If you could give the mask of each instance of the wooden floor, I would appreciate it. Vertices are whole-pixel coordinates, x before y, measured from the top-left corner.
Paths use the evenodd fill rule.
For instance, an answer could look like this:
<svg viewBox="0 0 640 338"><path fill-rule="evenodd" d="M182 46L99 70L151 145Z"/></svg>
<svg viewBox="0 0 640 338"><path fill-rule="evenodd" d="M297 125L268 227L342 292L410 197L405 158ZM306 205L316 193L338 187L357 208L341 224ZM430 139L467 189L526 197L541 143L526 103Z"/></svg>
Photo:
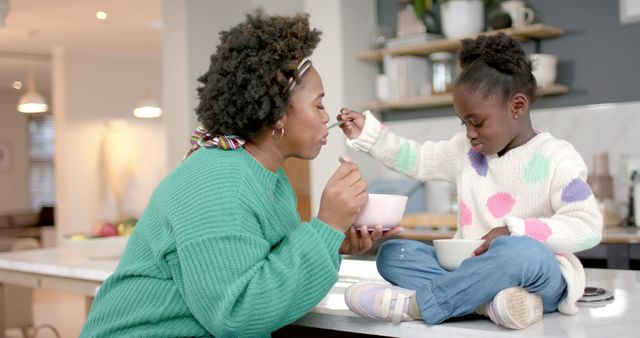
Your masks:
<svg viewBox="0 0 640 338"><path fill-rule="evenodd" d="M60 337L67 338L71 338L78 337L85 319L84 308L85 310L84 296L43 289L36 289L34 292L34 321L35 327L44 324L52 325L60 333ZM56 336L52 331L46 328L41 328L35 337L40 338L55 338ZM20 329L8 329L6 332L6 338L20 338L24 337Z"/></svg>

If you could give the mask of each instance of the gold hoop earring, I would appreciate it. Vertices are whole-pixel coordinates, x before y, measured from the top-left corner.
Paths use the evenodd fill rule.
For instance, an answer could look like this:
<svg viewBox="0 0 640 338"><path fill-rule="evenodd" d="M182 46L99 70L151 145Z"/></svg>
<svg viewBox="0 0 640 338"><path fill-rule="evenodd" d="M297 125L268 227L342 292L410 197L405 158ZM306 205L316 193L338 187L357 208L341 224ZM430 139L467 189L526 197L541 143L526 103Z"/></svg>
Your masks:
<svg viewBox="0 0 640 338"><path fill-rule="evenodd" d="M284 131L285 133L284 127L280 128L276 128L272 129L272 138L276 139L275 133L276 129L278 129L280 130L280 134L279 139L281 140L284 136Z"/></svg>

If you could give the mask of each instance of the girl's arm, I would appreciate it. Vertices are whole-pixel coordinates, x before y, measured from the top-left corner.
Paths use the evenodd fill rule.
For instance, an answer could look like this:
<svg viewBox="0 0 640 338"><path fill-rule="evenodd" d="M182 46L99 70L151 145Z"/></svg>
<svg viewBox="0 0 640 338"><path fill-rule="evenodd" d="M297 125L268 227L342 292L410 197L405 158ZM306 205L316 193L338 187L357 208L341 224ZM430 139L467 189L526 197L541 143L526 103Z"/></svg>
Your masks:
<svg viewBox="0 0 640 338"><path fill-rule="evenodd" d="M526 219L510 216L506 218L507 225L512 235L520 236L525 235L536 239L544 243L555 253L573 253L589 249L595 246L600 242L602 235L603 220L598 203L586 181L587 173L587 168L579 154L571 147L558 154L560 159L554 171L554 176L551 183L551 193L550 198L552 207L555 212L550 218L534 218Z"/></svg>
<svg viewBox="0 0 640 338"><path fill-rule="evenodd" d="M391 169L412 178L423 181L430 180L440 180L454 182L460 170L460 156L464 156L465 150L469 145L464 133L458 133L449 141L427 141L422 144L412 140L401 137L389 131L387 127L379 122L368 110L364 114L365 118L365 123L358 137L347 141L348 145L354 149L367 153Z"/></svg>

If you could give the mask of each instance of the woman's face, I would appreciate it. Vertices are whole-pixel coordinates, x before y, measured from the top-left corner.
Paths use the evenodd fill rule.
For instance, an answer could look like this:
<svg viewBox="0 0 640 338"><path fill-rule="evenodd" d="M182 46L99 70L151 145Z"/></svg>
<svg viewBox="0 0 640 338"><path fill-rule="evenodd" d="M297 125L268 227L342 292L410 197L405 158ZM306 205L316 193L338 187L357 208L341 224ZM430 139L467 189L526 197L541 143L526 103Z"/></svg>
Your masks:
<svg viewBox="0 0 640 338"><path fill-rule="evenodd" d="M499 95L492 95L485 98L480 92L469 90L468 86L457 86L454 92L454 106L457 114L466 128L466 135L469 140L474 151L487 155L501 154L508 150L513 141L516 137L519 129L519 125L513 117L509 108L509 104L505 103Z"/></svg>
<svg viewBox="0 0 640 338"><path fill-rule="evenodd" d="M303 76L301 82L295 87L291 97L290 104L283 119L285 132L283 140L285 143L285 157L295 157L303 159L313 159L318 155L322 146L327 143L328 130L326 125L329 120L329 116L325 109L323 102L324 92L323 85L319 75L312 66ZM278 139L278 129L274 138Z"/></svg>

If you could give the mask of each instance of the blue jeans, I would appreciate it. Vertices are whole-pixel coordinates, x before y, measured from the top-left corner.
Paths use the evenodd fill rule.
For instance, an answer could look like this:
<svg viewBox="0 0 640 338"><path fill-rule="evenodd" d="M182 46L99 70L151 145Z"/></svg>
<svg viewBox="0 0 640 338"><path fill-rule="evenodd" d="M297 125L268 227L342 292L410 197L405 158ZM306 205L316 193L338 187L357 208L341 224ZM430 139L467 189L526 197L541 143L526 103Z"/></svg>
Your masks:
<svg viewBox="0 0 640 338"><path fill-rule="evenodd" d="M466 259L457 270L449 272L439 265L436 258L435 249L430 245L416 241L395 239L385 242L379 249L376 261L379 273L389 282L398 286L416 291L417 302L426 323L430 325L438 324L447 319L474 313L476 309L492 300L499 291L511 287L518 286L541 296L545 313L556 311L559 304L565 296L566 283L561 274L559 264L552 252L539 242L528 237L500 236L492 242L488 251L481 255Z"/></svg>

